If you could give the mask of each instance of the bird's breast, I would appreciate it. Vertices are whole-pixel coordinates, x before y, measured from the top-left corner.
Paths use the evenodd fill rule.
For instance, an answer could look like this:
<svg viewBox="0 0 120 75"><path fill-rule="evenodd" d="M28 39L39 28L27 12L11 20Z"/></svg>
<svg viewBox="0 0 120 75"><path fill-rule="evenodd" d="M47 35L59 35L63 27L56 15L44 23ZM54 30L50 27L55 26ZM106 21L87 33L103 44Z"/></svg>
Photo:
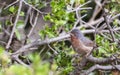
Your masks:
<svg viewBox="0 0 120 75"><path fill-rule="evenodd" d="M84 54L87 52L85 50L84 52L83 45L82 41L78 40L80 39L75 38L71 38L71 43L73 48L77 53Z"/></svg>

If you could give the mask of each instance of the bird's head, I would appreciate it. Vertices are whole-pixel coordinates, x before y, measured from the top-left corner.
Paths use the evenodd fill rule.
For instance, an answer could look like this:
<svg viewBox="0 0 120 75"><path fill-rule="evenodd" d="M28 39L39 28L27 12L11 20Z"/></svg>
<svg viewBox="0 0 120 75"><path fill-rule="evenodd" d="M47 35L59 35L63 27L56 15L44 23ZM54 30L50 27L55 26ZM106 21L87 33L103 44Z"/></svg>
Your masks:
<svg viewBox="0 0 120 75"><path fill-rule="evenodd" d="M77 38L84 37L83 33L78 29L73 29L70 33L70 35Z"/></svg>

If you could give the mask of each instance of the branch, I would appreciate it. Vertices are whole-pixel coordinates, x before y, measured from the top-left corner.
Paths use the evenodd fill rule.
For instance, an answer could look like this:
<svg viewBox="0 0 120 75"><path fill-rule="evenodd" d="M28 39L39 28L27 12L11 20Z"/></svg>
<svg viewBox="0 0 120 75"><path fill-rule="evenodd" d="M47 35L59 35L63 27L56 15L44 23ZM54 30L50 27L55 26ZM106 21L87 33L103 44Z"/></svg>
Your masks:
<svg viewBox="0 0 120 75"><path fill-rule="evenodd" d="M67 35L57 37L55 38L47 39L42 41L36 40L38 41L33 42L22 47L11 55L14 55L18 54L19 55L23 52L29 51L29 49L28 48L36 46L38 46L50 43L63 40L64 39L69 38L71 36L69 34L65 34ZM87 33L94 33L96 31L94 30L86 30L81 32L84 34ZM107 30L103 30L100 32L110 32Z"/></svg>
<svg viewBox="0 0 120 75"><path fill-rule="evenodd" d="M25 27L27 23L29 18L30 13L32 8L30 6L27 11L26 16L24 23Z"/></svg>
<svg viewBox="0 0 120 75"><path fill-rule="evenodd" d="M84 8L80 8L90 3L92 1L87 1L87 2L81 5L76 8L75 8L72 10L68 11L69 13L72 12L85 9L93 9L90 7Z"/></svg>
<svg viewBox="0 0 120 75"><path fill-rule="evenodd" d="M95 25L99 23L100 22L104 21L104 18L102 17L98 19L93 21L89 21L89 22L81 26L87 28L91 25ZM109 22L111 23L114 19L120 16L120 14L117 14L111 18ZM80 26L76 28L80 29L82 27Z"/></svg>
<svg viewBox="0 0 120 75"><path fill-rule="evenodd" d="M94 20L101 10L102 8L100 7L104 4L105 0L102 4L100 1L102 0L97 1L95 0L94 1L96 4L96 6L92 15L91 20L90 18L89 22Z"/></svg>
<svg viewBox="0 0 120 75"><path fill-rule="evenodd" d="M26 0L23 0L24 3L35 10L41 14L47 14L49 13L42 12L38 9L33 6L25 1Z"/></svg>
<svg viewBox="0 0 120 75"><path fill-rule="evenodd" d="M14 53L11 55L15 55L18 54L19 55L23 52L29 51L28 47L29 48L34 46L38 46L50 43L57 41L59 41L66 38L70 37L70 35L65 35L67 36L55 37L57 38L48 39L43 41L39 41L39 40L26 45L22 47Z"/></svg>
<svg viewBox="0 0 120 75"><path fill-rule="evenodd" d="M89 22L83 25L82 26L86 28L88 28L90 26L95 25L100 22L104 21L104 18L102 17L94 21ZM80 26L76 28L80 29L82 27Z"/></svg>
<svg viewBox="0 0 120 75"><path fill-rule="evenodd" d="M20 0L19 2L19 6L16 18L14 24L13 29L12 27L12 31L10 37L6 46L6 49L9 49L11 43L14 33L16 27L19 17L22 7L22 4L23 0Z"/></svg>
<svg viewBox="0 0 120 75"><path fill-rule="evenodd" d="M20 1L18 0L17 0L12 3L6 6L4 9L6 9L10 7Z"/></svg>
<svg viewBox="0 0 120 75"><path fill-rule="evenodd" d="M17 57L19 56L15 56L15 57L10 58L13 60L14 60L20 64L26 67L30 68L30 66L26 64Z"/></svg>
<svg viewBox="0 0 120 75"><path fill-rule="evenodd" d="M34 22L34 24L33 24L31 29L28 35L29 38L35 28L36 24L38 19L39 13L37 12Z"/></svg>
<svg viewBox="0 0 120 75"><path fill-rule="evenodd" d="M104 64L112 62L116 60L116 58L114 57L102 58L98 58L94 57L91 55L86 58L86 59L91 62L93 63L100 64Z"/></svg>
<svg viewBox="0 0 120 75"><path fill-rule="evenodd" d="M110 33L114 43L116 40L114 35L113 30L109 23L110 23L109 18L107 18L107 13L105 11L104 9L105 14L104 15L104 19L108 28Z"/></svg>
<svg viewBox="0 0 120 75"><path fill-rule="evenodd" d="M117 68L115 68L116 66L118 69L119 68L120 70L120 65L115 65L115 66L115 67L114 67L109 65L109 66L96 65L93 66L86 71L82 74L79 75L87 75L93 71L96 70L115 70Z"/></svg>

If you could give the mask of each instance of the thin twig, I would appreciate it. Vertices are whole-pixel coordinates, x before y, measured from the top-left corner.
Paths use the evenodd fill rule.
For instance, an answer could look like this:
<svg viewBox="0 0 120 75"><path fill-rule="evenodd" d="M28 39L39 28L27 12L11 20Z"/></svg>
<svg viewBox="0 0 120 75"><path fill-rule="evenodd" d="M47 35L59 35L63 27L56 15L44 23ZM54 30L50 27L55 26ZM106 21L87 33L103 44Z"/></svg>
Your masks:
<svg viewBox="0 0 120 75"><path fill-rule="evenodd" d="M76 8L72 10L66 11L69 13L79 10L84 10L87 9L85 10L92 9L91 7L83 8L78 8L80 7Z"/></svg>
<svg viewBox="0 0 120 75"><path fill-rule="evenodd" d="M42 12L30 4L28 3L24 0L23 1L24 3L30 7L31 7L35 10L41 14L47 14L49 13L43 12Z"/></svg>
<svg viewBox="0 0 120 75"><path fill-rule="evenodd" d="M40 49L39 55L41 55L41 54L44 50L46 47L46 46L45 44L41 50Z"/></svg>
<svg viewBox="0 0 120 75"><path fill-rule="evenodd" d="M81 25L86 28L87 28L91 26L95 25L100 22L104 21L104 18L102 17L94 21L89 22L84 25ZM79 26L76 28L80 29L82 27Z"/></svg>
<svg viewBox="0 0 120 75"><path fill-rule="evenodd" d="M54 53L56 55L59 53L55 50L48 44L48 46Z"/></svg>
<svg viewBox="0 0 120 75"><path fill-rule="evenodd" d="M0 40L0 46L2 44L7 45L7 43L3 41Z"/></svg>
<svg viewBox="0 0 120 75"><path fill-rule="evenodd" d="M19 2L19 6L16 18L14 23L14 27L13 25L12 31L10 37L6 46L6 49L9 49L13 36L15 31L16 27L19 17L22 7L22 4L23 0L20 0Z"/></svg>
<svg viewBox="0 0 120 75"><path fill-rule="evenodd" d="M33 21L34 13L35 12L31 11L30 16L30 24L33 28Z"/></svg>
<svg viewBox="0 0 120 75"><path fill-rule="evenodd" d="M37 12L34 22L33 26L32 24L32 29L30 31L28 35L29 38L34 29L36 25L38 19L39 13Z"/></svg>
<svg viewBox="0 0 120 75"><path fill-rule="evenodd" d="M101 34L102 36L107 39L112 41L112 39L102 33Z"/></svg>
<svg viewBox="0 0 120 75"><path fill-rule="evenodd" d="M20 64L26 67L31 68L29 66L22 61L17 57L13 59L18 62Z"/></svg>
<svg viewBox="0 0 120 75"><path fill-rule="evenodd" d="M72 9L74 10L67 11L69 12L73 12L78 10L89 9L93 9L90 7L84 8L80 8L90 3L92 1L89 1L81 5L76 8Z"/></svg>
<svg viewBox="0 0 120 75"><path fill-rule="evenodd" d="M86 16L88 15L86 14L82 16L80 17L82 18L78 18L73 27L73 29L76 28L76 27L80 20Z"/></svg>
<svg viewBox="0 0 120 75"><path fill-rule="evenodd" d="M115 67L111 66L105 66L99 65L95 65L91 67L88 69L88 70L81 74L82 75L87 75L95 70L112 70L117 69ZM116 67L120 69L120 65L115 65Z"/></svg>
<svg viewBox="0 0 120 75"><path fill-rule="evenodd" d="M89 22L94 20L97 15L101 10L101 7L100 9L98 5L97 4L92 15L91 20L90 18Z"/></svg>
<svg viewBox="0 0 120 75"><path fill-rule="evenodd" d="M4 9L6 9L10 7L20 1L18 0L17 0L12 3L6 6Z"/></svg>
<svg viewBox="0 0 120 75"><path fill-rule="evenodd" d="M90 0L85 3L79 6L82 7L92 2L90 1L92 0Z"/></svg>
<svg viewBox="0 0 120 75"><path fill-rule="evenodd" d="M118 17L120 16L120 12L119 14L117 14L110 19L113 20Z"/></svg>
<svg viewBox="0 0 120 75"><path fill-rule="evenodd" d="M104 19L108 28L112 38L113 42L117 41L116 40L114 35L113 30L109 23L109 19L107 18L107 14L104 9L105 14L104 15Z"/></svg>
<svg viewBox="0 0 120 75"><path fill-rule="evenodd" d="M8 32L4 27L0 29L4 31L3 32L7 34L7 36L10 36L10 32Z"/></svg>
<svg viewBox="0 0 120 75"><path fill-rule="evenodd" d="M24 25L26 25L28 21L30 15L31 9L31 7L29 7L27 11L26 16L24 23Z"/></svg>
<svg viewBox="0 0 120 75"><path fill-rule="evenodd" d="M86 7L88 8L80 8L80 10L88 10L93 8L90 7Z"/></svg>

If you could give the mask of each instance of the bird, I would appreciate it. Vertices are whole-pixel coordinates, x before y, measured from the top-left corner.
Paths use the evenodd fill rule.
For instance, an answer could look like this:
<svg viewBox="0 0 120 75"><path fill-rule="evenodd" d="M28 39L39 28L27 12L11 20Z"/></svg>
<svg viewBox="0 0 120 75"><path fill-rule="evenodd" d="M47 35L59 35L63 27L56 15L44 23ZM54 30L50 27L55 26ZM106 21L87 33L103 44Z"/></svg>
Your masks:
<svg viewBox="0 0 120 75"><path fill-rule="evenodd" d="M78 29L73 29L70 33L70 37L72 46L76 53L77 52L79 54L83 55L81 56L87 56L85 57L89 56L92 51L94 44L94 42L84 36L82 32Z"/></svg>

